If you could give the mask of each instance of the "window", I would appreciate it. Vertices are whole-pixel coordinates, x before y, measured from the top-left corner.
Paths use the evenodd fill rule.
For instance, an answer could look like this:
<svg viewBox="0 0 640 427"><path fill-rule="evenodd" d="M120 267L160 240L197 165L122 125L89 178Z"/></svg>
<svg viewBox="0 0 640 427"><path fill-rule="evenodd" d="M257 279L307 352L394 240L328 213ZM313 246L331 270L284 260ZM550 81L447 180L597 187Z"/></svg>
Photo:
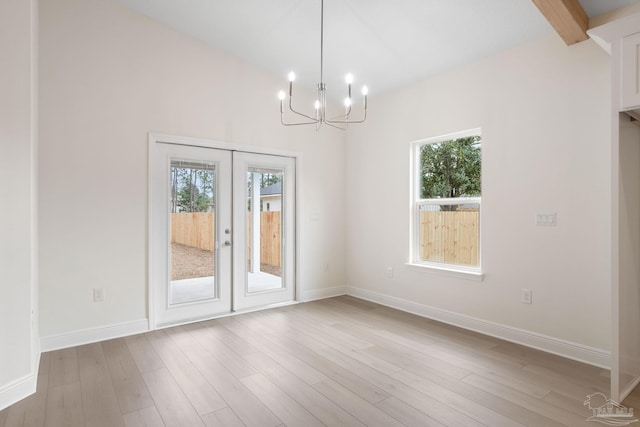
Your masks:
<svg viewBox="0 0 640 427"><path fill-rule="evenodd" d="M412 147L412 186L411 264L472 273L480 273L480 218L481 196L481 135L479 129L413 142Z"/></svg>

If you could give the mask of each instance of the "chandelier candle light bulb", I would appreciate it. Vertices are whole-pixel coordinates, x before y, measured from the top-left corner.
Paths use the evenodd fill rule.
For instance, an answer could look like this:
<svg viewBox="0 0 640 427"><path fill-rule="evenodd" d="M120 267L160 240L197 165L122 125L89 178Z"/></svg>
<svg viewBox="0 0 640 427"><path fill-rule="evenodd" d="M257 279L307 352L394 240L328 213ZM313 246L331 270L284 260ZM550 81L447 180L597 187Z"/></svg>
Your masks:
<svg viewBox="0 0 640 427"><path fill-rule="evenodd" d="M317 131L323 124L343 130L350 124L358 123L362 123L366 120L368 88L364 85L362 89L363 101L363 113L360 119L354 120L350 118L352 107L352 85L354 81L354 77L350 72L344 77L347 84L347 97L344 102L346 108L345 113L334 118L327 118L327 104L326 85L323 79L323 64L324 60L323 56L324 36L324 0L321 0L321 19L320 50L320 81L317 86L318 97L314 104L315 110L314 116L309 115L299 112L294 109L292 100L293 96L293 83L296 77L294 71L290 72L288 76L289 82L289 94L288 111L293 115L297 116L300 121L294 122L286 122L284 116L284 100L286 97L284 90L279 92L281 123L285 126L294 126L311 124L316 126Z"/></svg>

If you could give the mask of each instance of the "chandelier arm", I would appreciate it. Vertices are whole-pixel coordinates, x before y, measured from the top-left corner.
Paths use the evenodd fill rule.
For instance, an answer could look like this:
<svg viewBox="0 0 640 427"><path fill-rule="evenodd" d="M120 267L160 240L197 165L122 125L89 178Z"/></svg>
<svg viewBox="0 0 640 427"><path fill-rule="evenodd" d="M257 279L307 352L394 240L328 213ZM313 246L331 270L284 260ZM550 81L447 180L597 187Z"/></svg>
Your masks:
<svg viewBox="0 0 640 427"><path fill-rule="evenodd" d="M317 121L317 119L316 118L297 111L293 108L292 102L292 98L290 95L289 100L289 110L294 113L298 115L306 118L311 120L313 121L309 123L316 123Z"/></svg>
<svg viewBox="0 0 640 427"><path fill-rule="evenodd" d="M341 130L345 130L347 129L340 126L338 126L332 122L327 120L324 120L323 123L331 127Z"/></svg>
<svg viewBox="0 0 640 427"><path fill-rule="evenodd" d="M284 121L284 114L282 111L280 116L281 122L281 124L285 126L293 126L304 125L315 124L320 123L320 121L315 119L312 121L298 122L292 123L288 123Z"/></svg>
<svg viewBox="0 0 640 427"><path fill-rule="evenodd" d="M332 121L339 121L337 120L342 119L342 121L346 123L347 122L351 123L353 122L349 121L349 115L351 114L352 108L353 107L349 106L345 113L346 114L341 114L333 117L333 118L327 120Z"/></svg>
<svg viewBox="0 0 640 427"><path fill-rule="evenodd" d="M363 118L359 120L327 120L325 121L329 124L357 124L365 122L365 121L367 117L367 111L365 108Z"/></svg>
<svg viewBox="0 0 640 427"><path fill-rule="evenodd" d="M318 121L317 123L316 121L312 122L308 122L290 123L286 123L281 117L281 124L285 126L296 126L303 125L316 124L321 123Z"/></svg>

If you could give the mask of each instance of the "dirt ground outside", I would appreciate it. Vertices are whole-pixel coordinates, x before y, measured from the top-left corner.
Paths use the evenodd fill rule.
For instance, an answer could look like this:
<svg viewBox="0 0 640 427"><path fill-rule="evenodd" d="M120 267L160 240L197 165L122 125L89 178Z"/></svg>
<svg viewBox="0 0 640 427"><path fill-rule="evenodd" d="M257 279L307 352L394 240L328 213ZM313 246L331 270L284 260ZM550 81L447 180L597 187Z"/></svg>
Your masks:
<svg viewBox="0 0 640 427"><path fill-rule="evenodd" d="M213 254L211 251L203 250L197 248L176 243L171 243L171 280L178 280L192 278L213 276L214 272L214 267ZM281 277L281 268L262 263L260 271Z"/></svg>

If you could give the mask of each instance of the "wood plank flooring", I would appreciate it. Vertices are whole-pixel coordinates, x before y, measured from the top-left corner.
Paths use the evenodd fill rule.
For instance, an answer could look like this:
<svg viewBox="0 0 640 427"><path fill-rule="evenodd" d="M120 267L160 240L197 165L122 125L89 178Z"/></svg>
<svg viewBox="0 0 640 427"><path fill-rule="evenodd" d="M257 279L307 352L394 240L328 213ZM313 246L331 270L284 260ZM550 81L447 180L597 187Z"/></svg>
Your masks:
<svg viewBox="0 0 640 427"><path fill-rule="evenodd" d="M37 393L0 412L0 427L115 426L404 426L569 426L594 425L585 419L592 414L583 404L587 395L598 391L609 394L609 371L418 317L351 297L345 296L193 324L42 354ZM640 399L634 394L629 401L640 407Z"/></svg>

